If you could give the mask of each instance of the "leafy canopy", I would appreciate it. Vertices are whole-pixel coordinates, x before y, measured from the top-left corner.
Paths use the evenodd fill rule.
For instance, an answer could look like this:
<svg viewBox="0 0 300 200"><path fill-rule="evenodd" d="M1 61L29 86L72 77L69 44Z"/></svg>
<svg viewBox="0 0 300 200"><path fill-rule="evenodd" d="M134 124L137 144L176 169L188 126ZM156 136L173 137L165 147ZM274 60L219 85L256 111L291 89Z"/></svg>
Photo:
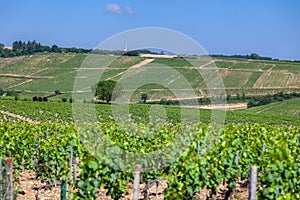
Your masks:
<svg viewBox="0 0 300 200"><path fill-rule="evenodd" d="M113 100L118 96L121 89L117 84L115 81L111 80L106 80L104 81L99 81L96 87L95 91L95 95L96 99L97 99L101 100L106 101L107 105L111 100Z"/></svg>

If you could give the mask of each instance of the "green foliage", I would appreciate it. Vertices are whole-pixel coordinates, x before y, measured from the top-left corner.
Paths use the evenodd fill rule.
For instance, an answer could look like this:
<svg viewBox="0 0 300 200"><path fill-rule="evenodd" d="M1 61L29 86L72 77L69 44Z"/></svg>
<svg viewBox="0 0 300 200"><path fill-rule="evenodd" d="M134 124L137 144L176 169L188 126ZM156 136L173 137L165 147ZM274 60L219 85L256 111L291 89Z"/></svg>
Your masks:
<svg viewBox="0 0 300 200"><path fill-rule="evenodd" d="M110 101L115 99L119 94L119 93L121 90L115 81L109 80L105 81L99 81L97 85L95 90L95 94L96 98L104 101L108 104Z"/></svg>
<svg viewBox="0 0 300 200"><path fill-rule="evenodd" d="M202 124L172 124L168 123L164 125L140 123L136 125L124 122L122 126L111 121L105 119L96 126L89 126L90 130L96 131L99 127L104 131L104 135L114 142L120 148L137 154L154 151L172 143L174 139L178 141L177 135L184 130L188 133L195 133L195 137L188 147L169 165L162 168L147 172L143 172L144 181L156 178L168 180L168 188L164 191L165 199L191 199L202 188L206 187L212 196L217 193L217 186L225 181L229 184L229 188L234 189L238 176L243 180L248 178L250 165L256 165L260 173L258 177L259 186L258 195L259 199L299 199L300 184L299 179L300 173L299 156L300 127L282 126L252 125L240 125L232 124L218 130ZM72 194L74 199L95 199L99 188L108 188L107 195L118 200L128 189L128 183L133 181L133 174L125 171L118 171L95 157L82 143L82 139L73 124L54 124L44 123L37 125L25 123L1 123L0 125L0 158L13 157L15 168L14 172L16 177L24 170L36 171L37 177L43 181L67 181L70 174L69 165L69 154L72 149L74 157L78 157L80 163L79 168L80 176L75 184L76 192ZM161 133L150 137L136 138L137 134L146 130ZM133 162L124 168L134 168ZM237 151L239 156L237 164L235 158ZM130 133L136 136L131 138ZM151 129L146 129L149 124ZM201 151L197 153L199 146ZM265 145L265 150L261 147Z"/></svg>
<svg viewBox="0 0 300 200"><path fill-rule="evenodd" d="M62 94L61 93L61 91L59 90L55 90L55 94L58 95Z"/></svg>
<svg viewBox="0 0 300 200"><path fill-rule="evenodd" d="M141 100L143 100L143 103L147 103L146 102L148 98L148 95L144 93L144 94L141 95Z"/></svg>
<svg viewBox="0 0 300 200"><path fill-rule="evenodd" d="M53 45L51 48L51 51L55 53L60 53L61 51L61 50L57 45Z"/></svg>
<svg viewBox="0 0 300 200"><path fill-rule="evenodd" d="M259 59L261 57L256 53L252 53L250 56L251 59Z"/></svg>
<svg viewBox="0 0 300 200"><path fill-rule="evenodd" d="M176 67L180 66L184 66L186 67L188 66L192 66L192 64L190 62L183 58L156 58L155 60L150 63L153 64L158 64L163 65Z"/></svg>
<svg viewBox="0 0 300 200"><path fill-rule="evenodd" d="M252 108L247 110L233 111L226 111L226 124L231 123L248 123L252 124L256 123L272 125L299 125L300 116L297 114L299 109L299 99L295 99L279 103L271 104L265 106ZM74 122L72 107L72 104L66 104L61 102L61 100L52 103L50 98L47 102L15 101L12 101L12 99L1 97L0 102L0 106L1 110L5 110L35 120L43 122L65 122L70 123ZM163 106L167 114L167 121L174 122L181 122L181 110L184 110L190 119L194 119L198 121L200 115L200 121L206 124L211 123L211 110L181 108L178 106ZM144 121L148 119L149 109L152 104L133 104L129 106L130 108L130 112L134 118L140 121ZM110 105L100 104L96 104L95 107L97 116L108 120L112 113Z"/></svg>

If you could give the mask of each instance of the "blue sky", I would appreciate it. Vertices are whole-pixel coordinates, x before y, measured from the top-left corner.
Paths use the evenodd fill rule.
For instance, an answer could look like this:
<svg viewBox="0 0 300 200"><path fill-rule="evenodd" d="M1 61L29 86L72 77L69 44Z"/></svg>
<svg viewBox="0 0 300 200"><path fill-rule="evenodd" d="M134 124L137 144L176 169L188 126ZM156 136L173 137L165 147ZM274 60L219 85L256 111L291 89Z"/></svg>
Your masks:
<svg viewBox="0 0 300 200"><path fill-rule="evenodd" d="M7 0L0 0L0 42L9 45L16 40L35 40L46 45L55 44L66 47L75 47L92 48L107 38L120 32L135 28L148 27L159 27L172 29L188 35L200 44L211 54L248 54L255 52L263 56L270 56L274 58L300 60L300 1L296 0L191 0L79 0Z"/></svg>

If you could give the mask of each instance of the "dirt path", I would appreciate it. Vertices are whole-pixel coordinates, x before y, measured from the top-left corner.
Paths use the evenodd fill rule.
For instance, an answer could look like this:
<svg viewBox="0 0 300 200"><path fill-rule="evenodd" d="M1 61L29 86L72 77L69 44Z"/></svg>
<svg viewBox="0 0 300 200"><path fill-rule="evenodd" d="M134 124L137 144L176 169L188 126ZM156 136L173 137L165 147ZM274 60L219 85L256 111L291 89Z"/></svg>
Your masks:
<svg viewBox="0 0 300 200"><path fill-rule="evenodd" d="M29 79L25 81L14 85L8 87L7 89L10 89L16 87L21 86L27 83L29 83L33 81L33 79Z"/></svg>
<svg viewBox="0 0 300 200"><path fill-rule="evenodd" d="M0 74L0 77L6 77L21 78L36 79L49 79L54 77L52 76L34 76L28 75L12 74Z"/></svg>
<svg viewBox="0 0 300 200"><path fill-rule="evenodd" d="M29 200L36 199L37 190L35 189L47 185L47 184L35 179L36 176L33 172L23 171L19 179L19 183L16 184L23 193L18 195L18 200ZM38 194L38 198L41 200L60 200L60 191L61 189L59 185L52 185L52 187L41 189ZM237 199L244 200L248 199L248 191L247 180L240 180L240 178L236 182L236 187L230 197L230 199ZM158 195L156 198L156 184L153 184L147 191L149 200L163 200L164 196L163 191L168 187L167 180L160 180L159 183L157 193L158 191ZM229 189L227 185L220 184L218 187L218 191L216 199L224 199L226 191ZM128 187L129 187L127 192L123 194L120 200L132 200L133 187L132 183L127 183ZM203 188L195 195L195 199L208 199L209 193L208 189ZM98 196L95 200L112 200L111 196L106 196L107 189L100 189L98 192ZM139 195L139 199L144 199L143 197L142 191L145 187L145 183L140 184Z"/></svg>
<svg viewBox="0 0 300 200"><path fill-rule="evenodd" d="M270 106L272 107L266 108L264 109L256 112L256 113L260 113L264 112L273 108L275 106Z"/></svg>
<svg viewBox="0 0 300 200"><path fill-rule="evenodd" d="M21 120L27 122L34 124L38 124L41 122L34 120L30 119L32 118L27 118L23 116L9 112L8 111L0 110L0 114L1 112L2 114L10 116Z"/></svg>
<svg viewBox="0 0 300 200"><path fill-rule="evenodd" d="M142 61L141 62L134 65L130 67L126 70L115 75L111 77L110 77L107 79L105 80L110 80L123 74L133 69L135 69L140 68L140 67L149 63L153 61L155 59L146 59Z"/></svg>

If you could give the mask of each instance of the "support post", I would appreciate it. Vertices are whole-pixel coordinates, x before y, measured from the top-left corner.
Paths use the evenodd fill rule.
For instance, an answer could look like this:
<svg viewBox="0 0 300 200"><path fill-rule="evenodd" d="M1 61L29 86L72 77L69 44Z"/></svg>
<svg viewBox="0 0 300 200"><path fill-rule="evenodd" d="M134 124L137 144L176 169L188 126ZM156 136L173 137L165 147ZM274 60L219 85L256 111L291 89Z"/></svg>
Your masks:
<svg viewBox="0 0 300 200"><path fill-rule="evenodd" d="M2 165L2 159L0 156L0 200L3 200L3 186L2 185L3 181L2 170L3 172Z"/></svg>
<svg viewBox="0 0 300 200"><path fill-rule="evenodd" d="M71 185L72 180L72 176L73 170L72 171L73 159L73 151L71 148L70 155L70 159L69 163L70 171L71 172L70 175L68 183L69 187L68 192L68 199L71 199L71 187L72 183Z"/></svg>
<svg viewBox="0 0 300 200"><path fill-rule="evenodd" d="M201 146L199 145L201 145L200 142L201 141L198 141L197 150L197 154L200 154L201 148Z"/></svg>
<svg viewBox="0 0 300 200"><path fill-rule="evenodd" d="M249 191L249 195L248 200L256 200L256 195L257 179L257 170L256 166L251 166L250 171L250 178Z"/></svg>
<svg viewBox="0 0 300 200"><path fill-rule="evenodd" d="M238 167L239 159L239 151L236 151L235 162L235 163Z"/></svg>
<svg viewBox="0 0 300 200"><path fill-rule="evenodd" d="M63 200L66 200L66 181L62 181L61 188L61 198L59 199Z"/></svg>
<svg viewBox="0 0 300 200"><path fill-rule="evenodd" d="M139 189L140 181L140 175L141 167L140 165L136 165L135 171L134 174L134 179L133 192L133 196L132 200L138 200Z"/></svg>
<svg viewBox="0 0 300 200"><path fill-rule="evenodd" d="M266 149L266 147L265 143L263 143L262 148L262 152L264 153Z"/></svg>
<svg viewBox="0 0 300 200"><path fill-rule="evenodd" d="M8 158L6 162L6 177L7 175L6 180L6 200L13 200L13 167L12 158Z"/></svg>
<svg viewBox="0 0 300 200"><path fill-rule="evenodd" d="M75 185L76 184L77 176L77 166L76 161L73 165L73 184Z"/></svg>

